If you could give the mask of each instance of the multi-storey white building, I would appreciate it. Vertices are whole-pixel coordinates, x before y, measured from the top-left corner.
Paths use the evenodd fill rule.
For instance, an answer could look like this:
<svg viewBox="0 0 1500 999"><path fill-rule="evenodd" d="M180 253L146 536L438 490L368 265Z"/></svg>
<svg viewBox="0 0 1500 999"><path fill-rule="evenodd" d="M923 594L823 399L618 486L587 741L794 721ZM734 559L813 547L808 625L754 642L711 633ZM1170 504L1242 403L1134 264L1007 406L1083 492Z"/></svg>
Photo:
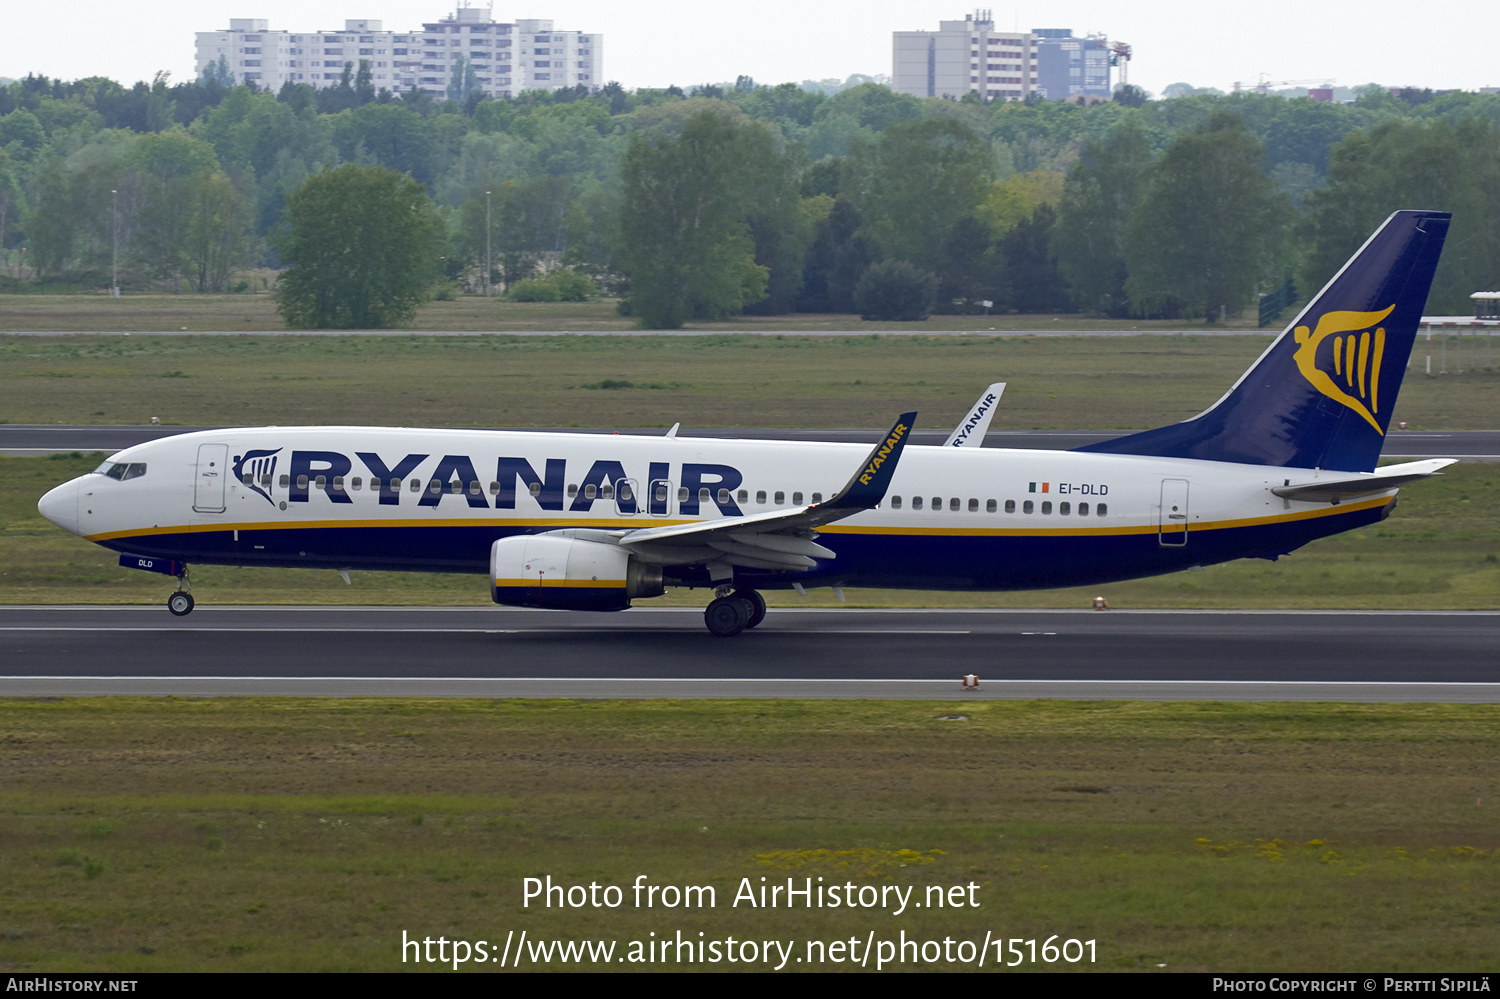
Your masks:
<svg viewBox="0 0 1500 999"><path fill-rule="evenodd" d="M481 90L494 97L509 97L527 90L552 90L579 85L595 88L602 85L603 35L555 30L551 20L519 20L513 23L494 22L483 9L459 7L454 17L423 25L421 56L414 79L403 79L403 87L418 86L438 96L444 95L462 58L474 67Z"/></svg>
<svg viewBox="0 0 1500 999"><path fill-rule="evenodd" d="M347 63L356 70L368 60L373 86L400 93L419 88L443 99L456 76L471 79L480 91L492 97L510 97L528 90L552 90L579 85L602 86L603 35L554 30L552 20L520 20L513 23L496 23L485 9L459 8L452 17L425 24L420 32L385 32L379 20L347 20L343 30L302 33L269 30L267 19L231 19L229 30L197 33L196 68L199 75L222 59L235 83L251 82L263 89L277 90L288 81L320 88L337 85Z"/></svg>
<svg viewBox="0 0 1500 999"><path fill-rule="evenodd" d="M960 21L940 21L939 31L893 32L894 61L892 90L921 97L960 97L974 91L987 100L1022 100L1037 90L1037 37L1031 33L996 32L988 11L980 11Z"/></svg>

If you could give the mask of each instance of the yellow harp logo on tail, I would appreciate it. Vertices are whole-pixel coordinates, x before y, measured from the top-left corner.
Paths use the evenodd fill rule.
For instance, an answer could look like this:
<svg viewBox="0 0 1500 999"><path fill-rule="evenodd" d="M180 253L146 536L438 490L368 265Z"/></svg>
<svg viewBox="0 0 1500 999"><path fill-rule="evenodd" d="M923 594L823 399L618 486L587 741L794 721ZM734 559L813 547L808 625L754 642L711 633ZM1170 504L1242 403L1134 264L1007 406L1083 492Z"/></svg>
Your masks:
<svg viewBox="0 0 1500 999"><path fill-rule="evenodd" d="M1394 310L1394 304L1381 312L1331 311L1320 317L1314 330L1300 325L1293 332L1298 345L1294 358L1301 373L1321 394L1355 411L1383 436L1384 432L1373 414L1378 412L1378 389L1385 342L1385 329L1378 325ZM1331 338L1331 374L1318 364L1319 347Z"/></svg>

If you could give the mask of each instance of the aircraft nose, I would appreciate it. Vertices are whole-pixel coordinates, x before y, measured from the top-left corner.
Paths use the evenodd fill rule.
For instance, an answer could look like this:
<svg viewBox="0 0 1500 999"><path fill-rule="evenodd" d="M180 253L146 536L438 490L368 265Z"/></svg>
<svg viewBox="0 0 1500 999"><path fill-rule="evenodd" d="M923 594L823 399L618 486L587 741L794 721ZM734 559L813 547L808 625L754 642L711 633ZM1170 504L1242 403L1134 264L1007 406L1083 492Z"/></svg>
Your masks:
<svg viewBox="0 0 1500 999"><path fill-rule="evenodd" d="M74 534L79 534L78 504L79 482L75 479L51 489L38 501L38 509L42 516L55 525Z"/></svg>

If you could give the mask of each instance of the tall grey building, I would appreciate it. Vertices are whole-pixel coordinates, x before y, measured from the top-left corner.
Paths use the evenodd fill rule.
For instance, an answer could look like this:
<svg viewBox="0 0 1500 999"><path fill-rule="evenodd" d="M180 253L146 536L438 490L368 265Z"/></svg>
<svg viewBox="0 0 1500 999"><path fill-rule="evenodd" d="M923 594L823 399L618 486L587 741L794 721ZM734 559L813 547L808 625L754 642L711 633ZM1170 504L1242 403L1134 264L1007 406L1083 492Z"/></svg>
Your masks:
<svg viewBox="0 0 1500 999"><path fill-rule="evenodd" d="M1037 38L1038 58L1038 86L1043 95L1052 101L1079 97L1108 99L1112 97L1111 78L1111 50L1107 37L1094 34L1085 37L1075 37L1070 29L1039 29L1031 32Z"/></svg>
<svg viewBox="0 0 1500 999"><path fill-rule="evenodd" d="M222 60L235 83L252 83L263 89L278 90L285 82L304 83L320 88L337 85L347 63L356 69L368 60L373 86L401 93L420 88L439 98L445 97L457 71L460 81L467 77L480 91L492 97L510 97L527 90L555 90L582 84L591 88L603 85L603 35L555 29L551 20L493 21L487 9L461 7L450 17L422 25L421 31L386 31L379 20L347 20L343 29L311 33L270 30L266 19L231 19L229 30L196 33L196 70L199 75Z"/></svg>
<svg viewBox="0 0 1500 999"><path fill-rule="evenodd" d="M960 97L974 91L987 100L1020 100L1030 96L1037 87L1037 39L1032 33L996 32L989 10L981 10L961 21L939 21L939 30L893 32L893 91L924 97Z"/></svg>

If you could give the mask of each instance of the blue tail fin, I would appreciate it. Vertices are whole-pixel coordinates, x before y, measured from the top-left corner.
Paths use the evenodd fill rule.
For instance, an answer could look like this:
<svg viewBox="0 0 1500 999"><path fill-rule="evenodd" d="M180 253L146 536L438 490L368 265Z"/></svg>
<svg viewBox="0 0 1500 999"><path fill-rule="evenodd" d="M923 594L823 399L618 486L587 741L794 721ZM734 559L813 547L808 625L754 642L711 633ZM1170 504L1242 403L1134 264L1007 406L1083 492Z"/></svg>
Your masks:
<svg viewBox="0 0 1500 999"><path fill-rule="evenodd" d="M1189 458L1256 464L1369 472L1377 463L1451 217L1448 212L1398 211L1387 220L1214 407L1188 421L1079 448L1091 452Z"/></svg>

